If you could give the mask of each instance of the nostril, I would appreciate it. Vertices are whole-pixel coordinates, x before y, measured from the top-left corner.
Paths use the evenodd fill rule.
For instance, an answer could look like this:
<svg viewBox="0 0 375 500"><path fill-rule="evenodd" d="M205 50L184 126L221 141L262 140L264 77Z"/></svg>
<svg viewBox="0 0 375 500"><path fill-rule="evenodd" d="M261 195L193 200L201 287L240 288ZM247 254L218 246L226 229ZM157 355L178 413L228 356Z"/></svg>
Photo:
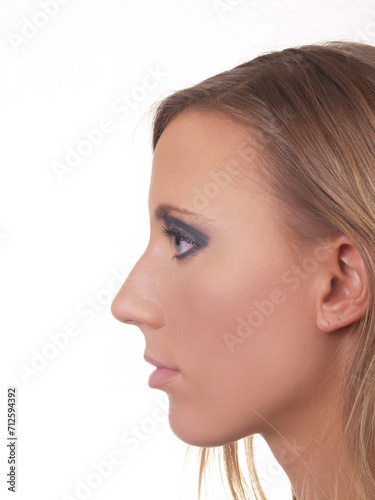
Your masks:
<svg viewBox="0 0 375 500"><path fill-rule="evenodd" d="M138 292L123 287L113 300L110 308L112 316L122 323L134 325L141 327L146 324L154 328L160 328L164 323L164 315L162 310L153 298L149 297L145 298L143 293Z"/></svg>
<svg viewBox="0 0 375 500"><path fill-rule="evenodd" d="M141 321L128 318L130 317L129 310L125 310L124 304L115 297L115 298L112 302L110 310L111 310L111 314L115 317L114 318L123 323L138 325L142 322Z"/></svg>

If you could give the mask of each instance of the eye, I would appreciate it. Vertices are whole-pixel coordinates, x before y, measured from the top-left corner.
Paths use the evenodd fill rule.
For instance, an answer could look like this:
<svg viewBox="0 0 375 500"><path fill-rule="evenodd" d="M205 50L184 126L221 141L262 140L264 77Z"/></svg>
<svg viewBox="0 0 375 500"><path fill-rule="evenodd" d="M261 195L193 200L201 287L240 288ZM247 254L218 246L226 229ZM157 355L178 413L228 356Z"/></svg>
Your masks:
<svg viewBox="0 0 375 500"><path fill-rule="evenodd" d="M182 250L177 254L174 255L173 258L180 260L193 253L200 247L189 235L185 234L177 228L173 228L167 229L166 227L162 227L162 231L172 242L177 251Z"/></svg>

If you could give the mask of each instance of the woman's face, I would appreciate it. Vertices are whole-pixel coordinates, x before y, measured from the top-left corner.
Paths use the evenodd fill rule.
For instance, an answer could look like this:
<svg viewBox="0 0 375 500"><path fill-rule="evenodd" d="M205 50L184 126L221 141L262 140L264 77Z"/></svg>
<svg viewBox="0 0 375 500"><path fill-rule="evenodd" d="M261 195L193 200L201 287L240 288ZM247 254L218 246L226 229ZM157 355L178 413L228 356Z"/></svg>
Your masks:
<svg viewBox="0 0 375 500"><path fill-rule="evenodd" d="M217 446L232 442L250 434L282 428L292 414L298 414L301 420L306 412L312 412L324 380L326 367L330 365L332 350L327 347L328 339L316 326L313 295L316 265L322 260L322 253L316 250L317 246L298 246L290 241L279 225L279 205L262 191L262 178L253 174L254 181L242 179L230 165L236 164L255 171L256 154L243 155L243 141L249 133L239 125L212 112L201 112L188 110L175 117L165 129L155 149L149 195L150 231L149 244L113 301L112 312L118 320L138 326L145 337L145 354L163 365L180 370L175 378L160 387L169 397L169 422L174 433L184 442L198 446ZM163 227L180 235L169 237L161 231Z"/></svg>

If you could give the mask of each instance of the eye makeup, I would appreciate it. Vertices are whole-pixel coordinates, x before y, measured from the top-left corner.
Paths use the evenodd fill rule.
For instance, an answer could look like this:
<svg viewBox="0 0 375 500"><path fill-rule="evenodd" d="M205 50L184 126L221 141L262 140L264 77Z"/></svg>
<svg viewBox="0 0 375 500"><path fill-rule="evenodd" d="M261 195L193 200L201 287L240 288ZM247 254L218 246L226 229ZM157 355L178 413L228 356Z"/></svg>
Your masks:
<svg viewBox="0 0 375 500"><path fill-rule="evenodd" d="M190 250L180 253L173 255L172 259L181 260L191 255L196 252L199 248L195 241L191 240L185 235L178 230L173 228L169 229L162 227L162 233L166 235L170 239L176 238L176 242L178 246L182 242L186 243L190 245L194 245Z"/></svg>
<svg viewBox="0 0 375 500"><path fill-rule="evenodd" d="M195 245L191 249L179 254L174 255L173 258L180 260L194 254L199 250L207 246L210 237L201 231L195 228L175 217L169 214L163 213L162 218L166 226L162 228L162 232L170 238L175 237L189 244Z"/></svg>

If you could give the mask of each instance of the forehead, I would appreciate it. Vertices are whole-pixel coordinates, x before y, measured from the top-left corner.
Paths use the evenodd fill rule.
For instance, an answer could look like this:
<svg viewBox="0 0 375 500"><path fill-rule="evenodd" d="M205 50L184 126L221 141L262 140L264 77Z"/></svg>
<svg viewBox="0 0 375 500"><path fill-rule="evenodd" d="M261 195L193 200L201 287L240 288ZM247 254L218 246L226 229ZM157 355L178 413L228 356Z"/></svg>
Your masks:
<svg viewBox="0 0 375 500"><path fill-rule="evenodd" d="M250 131L219 112L207 111L187 110L179 114L168 124L157 143L154 154L149 197L150 213L153 202L179 204L189 210L196 211L198 207L207 212L217 210L219 204L230 201L231 194L241 189L248 202L251 197L249 191L259 189L259 180L244 185L243 179L254 169L255 147L254 141ZM248 154L243 154L245 144Z"/></svg>
<svg viewBox="0 0 375 500"><path fill-rule="evenodd" d="M203 157L214 156L219 159L229 155L233 155L245 138L250 140L250 135L249 130L222 113L214 110L203 110L189 109L180 113L172 119L163 132L156 146L153 160L157 160L161 150L164 156L167 153L164 148L166 141L169 154L173 153L173 145L177 148L185 149L190 154L203 155Z"/></svg>

